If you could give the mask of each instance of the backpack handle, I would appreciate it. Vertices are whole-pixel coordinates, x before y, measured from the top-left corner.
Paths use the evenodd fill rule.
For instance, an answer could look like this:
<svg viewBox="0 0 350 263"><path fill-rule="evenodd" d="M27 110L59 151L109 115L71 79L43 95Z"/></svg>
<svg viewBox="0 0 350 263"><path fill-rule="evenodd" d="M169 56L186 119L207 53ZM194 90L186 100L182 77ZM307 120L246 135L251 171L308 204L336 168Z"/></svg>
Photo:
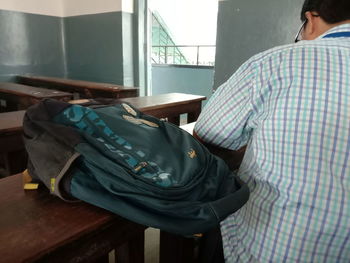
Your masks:
<svg viewBox="0 0 350 263"><path fill-rule="evenodd" d="M238 177L234 177L237 188L239 188L239 189L230 194L229 194L224 197L210 203L210 205L217 217L219 221L223 220L231 214L236 212L237 211L248 201L250 193L249 189L246 183L245 183L240 179Z"/></svg>

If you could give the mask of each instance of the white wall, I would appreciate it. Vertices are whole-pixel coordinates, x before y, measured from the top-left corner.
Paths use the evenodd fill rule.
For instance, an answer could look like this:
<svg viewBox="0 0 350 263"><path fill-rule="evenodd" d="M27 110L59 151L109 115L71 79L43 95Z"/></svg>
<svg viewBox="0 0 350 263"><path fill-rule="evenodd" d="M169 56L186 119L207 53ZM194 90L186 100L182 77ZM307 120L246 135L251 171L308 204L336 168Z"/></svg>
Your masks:
<svg viewBox="0 0 350 263"><path fill-rule="evenodd" d="M133 13L133 0L0 0L0 9L4 10L8 10L29 13L62 17L102 13L120 11L131 13Z"/></svg>
<svg viewBox="0 0 350 263"><path fill-rule="evenodd" d="M133 5L134 1L132 0L122 0L122 11L125 12L132 13L134 12L133 8Z"/></svg>
<svg viewBox="0 0 350 263"><path fill-rule="evenodd" d="M29 13L46 15L63 17L63 0L0 0L0 9L5 10L15 11Z"/></svg>
<svg viewBox="0 0 350 263"><path fill-rule="evenodd" d="M62 0L64 8L64 16L73 16L89 14L93 14L110 12L121 11L133 13L133 0Z"/></svg>

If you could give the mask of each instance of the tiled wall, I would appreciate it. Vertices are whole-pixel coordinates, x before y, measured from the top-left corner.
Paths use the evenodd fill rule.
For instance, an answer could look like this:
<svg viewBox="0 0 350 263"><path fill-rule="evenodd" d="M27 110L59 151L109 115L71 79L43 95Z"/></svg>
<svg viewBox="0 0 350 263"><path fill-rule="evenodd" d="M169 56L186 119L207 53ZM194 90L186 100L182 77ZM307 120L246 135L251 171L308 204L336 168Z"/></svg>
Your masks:
<svg viewBox="0 0 350 263"><path fill-rule="evenodd" d="M64 76L66 72L65 65L65 57L64 44L62 40L63 25L61 17L34 14L5 10L0 10L0 81L13 81L15 75L27 73L42 74L57 76Z"/></svg>
<svg viewBox="0 0 350 263"><path fill-rule="evenodd" d="M133 70L132 15L133 9L132 0L49 0L0 0L0 81L13 81L15 75L28 73L91 80L105 82L112 82L124 85L133 85Z"/></svg>
<svg viewBox="0 0 350 263"><path fill-rule="evenodd" d="M133 74L132 65L133 61L132 54L132 37L128 33L131 29L132 25L131 14L119 12L74 16L65 18L65 39L67 54L67 71L70 78L105 82L109 82L131 86L133 86Z"/></svg>

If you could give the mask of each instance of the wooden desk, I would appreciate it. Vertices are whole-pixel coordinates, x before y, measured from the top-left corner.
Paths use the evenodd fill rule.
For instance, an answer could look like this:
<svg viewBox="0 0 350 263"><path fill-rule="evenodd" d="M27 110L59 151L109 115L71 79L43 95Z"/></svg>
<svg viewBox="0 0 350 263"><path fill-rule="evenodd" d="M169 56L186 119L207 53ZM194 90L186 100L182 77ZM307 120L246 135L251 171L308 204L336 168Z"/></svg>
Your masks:
<svg viewBox="0 0 350 263"><path fill-rule="evenodd" d="M20 111L16 111L10 112L0 113L0 135L1 135L12 132L16 133L17 132L22 132L23 128L22 126L25 113L25 109ZM1 152L1 148L0 146L0 150Z"/></svg>
<svg viewBox="0 0 350 263"><path fill-rule="evenodd" d="M27 163L27 159L22 138L22 134L23 128L22 129L23 118L26 111L16 111L12 112L0 113L0 166L5 167L0 173L0 178L3 176L7 176L11 174L22 172L26 167Z"/></svg>
<svg viewBox="0 0 350 263"><path fill-rule="evenodd" d="M100 97L111 98L117 98L134 97L138 96L138 88L132 87L127 87L114 84L94 82L61 78L54 77L36 76L27 75L23 76L18 76L17 78L20 83L33 86L49 88L52 88L64 91L71 92L76 94L75 99L84 98L96 98Z"/></svg>
<svg viewBox="0 0 350 263"><path fill-rule="evenodd" d="M202 96L180 93L168 93L164 94L149 96L123 99L121 100L127 102L140 109L143 113L154 116L160 118L168 118L169 121L177 125L181 124L180 123L180 114L188 113L187 119L187 123L196 121L201 111L201 102L207 98Z"/></svg>
<svg viewBox="0 0 350 263"><path fill-rule="evenodd" d="M10 111L27 109L30 106L36 103L45 98L50 98L65 101L70 101L74 96L70 93L60 91L34 87L30 86L13 83L0 83L0 99L6 101L7 107L1 107L2 111Z"/></svg>
<svg viewBox="0 0 350 263"><path fill-rule="evenodd" d="M188 113L188 122L196 121L201 111L201 102L206 99L204 96L200 96L180 93L172 93L166 94L145 97L125 98L120 100L130 103L145 113L160 118L168 117L169 121L178 125L180 114ZM25 111L15 111L17 112L0 113L0 156L7 165L6 166L7 175L20 172L24 170L23 163L25 164L23 154L18 154L16 149L23 149L22 134L22 124ZM6 153L10 155L6 157Z"/></svg>
<svg viewBox="0 0 350 263"><path fill-rule="evenodd" d="M63 263L74 262L108 262L108 252L117 248L117 262L144 262L144 231L146 227L131 222L101 209L82 202L72 203L67 203L52 195L43 187L33 191L24 191L22 184L22 175L19 174L0 179L0 263L37 262Z"/></svg>
<svg viewBox="0 0 350 263"><path fill-rule="evenodd" d="M154 116L159 118L177 115L184 113L189 113L191 117L189 122L193 122L192 119L197 118L201 111L201 102L207 97L194 95L177 93L171 93L169 94L165 94L146 97L128 98L120 100L130 103L139 109L143 112ZM18 111L4 113L0 113L0 136L7 132L19 132L21 133L23 129L22 125L25 112L24 110ZM195 125L192 123L188 125L189 127ZM168 102L165 98L169 98Z"/></svg>

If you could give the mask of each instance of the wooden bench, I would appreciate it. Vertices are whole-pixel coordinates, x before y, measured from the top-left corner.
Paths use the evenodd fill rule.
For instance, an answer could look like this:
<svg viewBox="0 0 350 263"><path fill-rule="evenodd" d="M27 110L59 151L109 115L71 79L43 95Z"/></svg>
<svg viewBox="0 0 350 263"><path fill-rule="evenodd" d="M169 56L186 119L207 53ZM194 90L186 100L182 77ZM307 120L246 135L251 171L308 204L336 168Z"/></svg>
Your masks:
<svg viewBox="0 0 350 263"><path fill-rule="evenodd" d="M74 96L70 93L54 90L40 88L24 85L13 83L0 83L0 96L1 104L0 111L4 112L5 111L23 110L45 98L50 98L65 101L70 101Z"/></svg>
<svg viewBox="0 0 350 263"><path fill-rule="evenodd" d="M22 174L0 179L0 255L0 262L9 262L13 263L22 262L48 262L52 263L59 262L104 262L108 263L108 254L111 250L116 249L117 262L144 263L144 231L146 227L132 222L115 215L107 211L82 202L67 203L50 194L46 188L42 186L37 190L28 191L23 189Z"/></svg>
<svg viewBox="0 0 350 263"><path fill-rule="evenodd" d="M73 93L75 94L75 99L84 98L94 98L101 97L112 98L116 98L137 97L139 92L138 88L132 87L127 87L114 84L94 82L61 78L53 77L39 76L25 75L23 76L18 76L17 78L20 83L33 86L49 88L52 88Z"/></svg>

